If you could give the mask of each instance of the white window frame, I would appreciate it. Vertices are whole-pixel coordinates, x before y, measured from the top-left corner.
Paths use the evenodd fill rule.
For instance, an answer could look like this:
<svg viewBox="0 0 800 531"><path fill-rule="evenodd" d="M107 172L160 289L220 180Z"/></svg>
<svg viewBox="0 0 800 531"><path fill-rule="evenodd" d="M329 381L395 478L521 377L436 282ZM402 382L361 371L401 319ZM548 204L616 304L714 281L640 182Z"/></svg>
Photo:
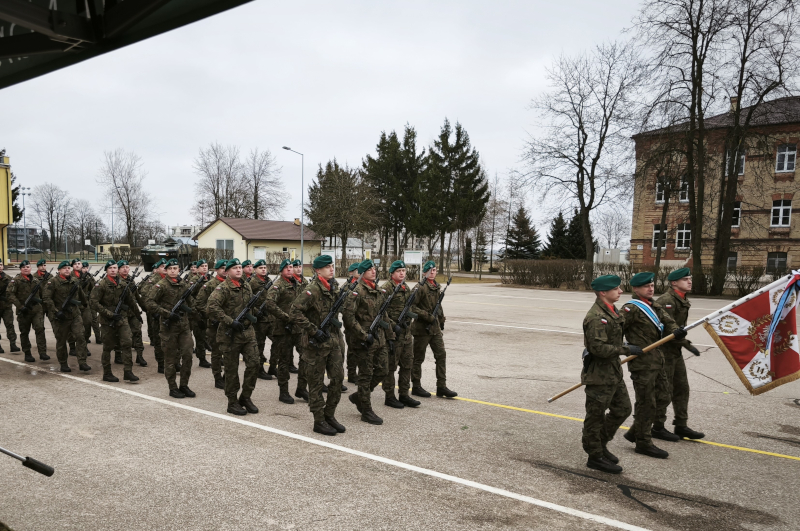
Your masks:
<svg viewBox="0 0 800 531"><path fill-rule="evenodd" d="M730 252L726 262L726 269L729 270L734 269L739 266L738 265L738 253L734 252ZM731 259L735 260L734 261L733 266L731 266Z"/></svg>
<svg viewBox="0 0 800 531"><path fill-rule="evenodd" d="M778 146L776 158L776 167L775 169L776 173L792 173L795 171L796 163L796 158L797 144L783 144Z"/></svg>
<svg viewBox="0 0 800 531"><path fill-rule="evenodd" d="M661 249L666 249L667 228L665 224L662 230L661 224L653 224L653 234L651 244L653 249L657 249L656 242L657 235L661 235L659 239L662 244Z"/></svg>
<svg viewBox="0 0 800 531"><path fill-rule="evenodd" d="M742 201L735 201L733 209L734 216L732 220L732 228L739 228L741 225L741 215L742 210L741 207Z"/></svg>
<svg viewBox="0 0 800 531"><path fill-rule="evenodd" d="M676 233L675 244L675 250L686 250L690 249L691 241L691 231L690 224L686 223L683 223L678 225Z"/></svg>
<svg viewBox="0 0 800 531"><path fill-rule="evenodd" d="M788 265L788 253L784 252L768 252L766 271L768 273L772 273L781 272L786 270ZM780 254L785 255L781 258L783 258L783 268L778 267L778 261L781 257L776 256L773 258L775 261L775 267L770 268L770 253L775 255Z"/></svg>
<svg viewBox="0 0 800 531"><path fill-rule="evenodd" d="M688 186L688 182L685 177L681 177L680 183L680 187L678 197L680 203L686 203L689 201Z"/></svg>
<svg viewBox="0 0 800 531"><path fill-rule="evenodd" d="M792 200L782 199L784 200L774 200L771 212L770 221L770 227L791 227L791 206ZM778 220L777 225L775 221L776 216Z"/></svg>
<svg viewBox="0 0 800 531"><path fill-rule="evenodd" d="M665 201L665 192L663 184L657 181L655 189L655 200L656 204L663 204ZM659 199L659 195L662 197Z"/></svg>
<svg viewBox="0 0 800 531"><path fill-rule="evenodd" d="M739 155L737 162L737 175L741 176L744 175L745 170L746 158L746 152L744 152ZM729 169L728 164L730 152L726 152L725 160L726 166L726 176Z"/></svg>

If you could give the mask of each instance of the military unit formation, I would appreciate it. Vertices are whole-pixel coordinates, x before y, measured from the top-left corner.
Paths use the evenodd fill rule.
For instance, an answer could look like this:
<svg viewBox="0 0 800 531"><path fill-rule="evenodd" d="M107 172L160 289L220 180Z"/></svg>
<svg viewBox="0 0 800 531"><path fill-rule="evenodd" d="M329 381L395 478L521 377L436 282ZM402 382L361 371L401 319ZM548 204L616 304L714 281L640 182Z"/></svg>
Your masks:
<svg viewBox="0 0 800 531"><path fill-rule="evenodd" d="M201 368L210 368L217 388L225 391L228 414L243 415L259 413L252 399L257 380L278 380L278 401L292 405L297 397L307 401L314 420L312 431L332 437L347 430L334 416L343 391L346 359L347 380L358 388L348 397L361 414L361 420L377 426L384 422L372 409L371 392L381 383L387 406L398 409L419 407L421 402L409 396L432 397L421 385L422 365L429 345L436 362L436 395L447 399L458 395L446 387L446 355L442 332L446 319L441 305L446 289L436 281L437 268L431 260L422 267L425 279L412 290L405 282L406 268L402 260L391 263L389 280L379 287L374 263L370 259L349 266L347 284L337 286L332 259L324 254L313 261L314 277L303 278L301 261L283 260L278 275L270 279L265 261L218 260L210 271L205 259L192 263L190 269L182 271L176 259L157 261L151 274L137 281L138 273L125 261L111 261L92 275L86 261L62 261L52 275L45 260L38 261L34 272L28 260L20 262L20 273L13 278L0 271L0 307L12 353L24 352L25 362L36 363L28 333L33 327L40 361L48 361L44 324L45 315L52 323L60 372L72 372L68 357L75 356L80 371L90 372L88 344L93 330L96 343L102 343L103 382L120 382L112 370L111 350L115 363L123 365L123 380L137 382L132 365L148 366L144 357L143 318L160 373L164 373L171 398L182 399L197 396L189 387L194 352ZM22 348L17 346L11 305L15 306ZM290 373L298 374L294 398L289 391ZM239 378L240 355L245 365L243 380ZM300 354L298 366L294 366L294 349ZM271 343L268 361L265 352L267 338Z"/></svg>

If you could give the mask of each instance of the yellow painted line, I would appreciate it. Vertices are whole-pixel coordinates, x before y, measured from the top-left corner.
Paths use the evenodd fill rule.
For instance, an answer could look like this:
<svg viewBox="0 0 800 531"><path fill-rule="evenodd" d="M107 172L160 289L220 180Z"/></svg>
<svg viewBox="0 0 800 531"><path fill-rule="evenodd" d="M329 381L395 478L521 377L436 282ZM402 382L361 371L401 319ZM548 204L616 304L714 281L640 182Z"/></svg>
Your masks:
<svg viewBox="0 0 800 531"><path fill-rule="evenodd" d="M584 419L573 417L556 414L510 406L488 402L477 400L460 397L454 397L458 400L496 407L518 411L559 418L583 422Z"/></svg>

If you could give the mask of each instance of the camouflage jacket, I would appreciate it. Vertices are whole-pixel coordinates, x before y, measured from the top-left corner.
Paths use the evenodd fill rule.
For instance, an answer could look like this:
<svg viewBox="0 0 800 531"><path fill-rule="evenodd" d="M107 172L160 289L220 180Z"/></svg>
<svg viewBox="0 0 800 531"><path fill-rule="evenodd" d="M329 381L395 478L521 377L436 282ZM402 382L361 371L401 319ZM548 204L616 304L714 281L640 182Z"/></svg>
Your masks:
<svg viewBox="0 0 800 531"><path fill-rule="evenodd" d="M179 280L173 281L169 277L165 277L157 282L150 290L146 303L150 311L164 319L167 319L175 305L189 286L188 282ZM188 326L188 318L185 311L179 312L180 318L180 323ZM191 297L188 297L185 303L190 309L192 302Z"/></svg>
<svg viewBox="0 0 800 531"><path fill-rule="evenodd" d="M581 383L585 385L614 385L621 381L623 377L619 356L630 356L630 350L623 343L625 317L618 312L615 306L613 311L607 307L598 297L586 315L583 322L584 338L584 344L590 355L589 362L585 363L581 375Z"/></svg>
<svg viewBox="0 0 800 531"><path fill-rule="evenodd" d="M263 289L270 281L268 275L262 279L258 274L253 274L250 278L249 285L254 294ZM254 306L254 314L256 314L266 300L268 293L266 292L261 294ZM271 320L271 316L265 306L262 314L256 316L258 319L259 323L266 323Z"/></svg>
<svg viewBox="0 0 800 531"><path fill-rule="evenodd" d="M387 309L386 314L391 321L396 324L412 292L412 291L404 281L403 286L392 299ZM412 341L411 326L406 327L395 340L405 343ZM395 284L390 278L380 287L385 291L387 296L395 290ZM410 325L411 321L406 318L406 324Z"/></svg>
<svg viewBox="0 0 800 531"><path fill-rule="evenodd" d="M319 278L314 278L293 302L290 307L290 318L302 332L301 345L309 345L316 348L339 348L339 340L338 327L334 322L326 329L329 337L323 344L309 343L309 339L313 337L322 321L327 316L336 300L337 296L333 283L327 288Z"/></svg>
<svg viewBox="0 0 800 531"><path fill-rule="evenodd" d="M98 313L101 324L111 324L113 315L125 289L125 281L120 282L119 277L113 280L108 276L95 284L95 286L90 297L90 303L93 310ZM120 312L121 315L126 316L136 305L135 299L128 289L122 304L129 308Z"/></svg>
<svg viewBox="0 0 800 531"><path fill-rule="evenodd" d="M131 283L128 292L131 296L135 304L130 306L127 313L129 317L139 316L144 309L145 306L143 296L141 295L140 286L135 281L130 279L130 275L127 277L123 277L118 274L118 279L123 287Z"/></svg>
<svg viewBox="0 0 800 531"><path fill-rule="evenodd" d="M205 283L197 292L197 294L194 298L194 305L193 307L201 319L216 321L216 319L212 319L207 310L207 304L210 296L213 292L215 288L224 282L226 279L215 274L212 278Z"/></svg>
<svg viewBox="0 0 800 531"><path fill-rule="evenodd" d="M11 304L8 292L12 278L4 272L0 272L0 308L10 307Z"/></svg>
<svg viewBox="0 0 800 531"><path fill-rule="evenodd" d="M46 284L40 289L44 306L48 315L54 318L56 313L62 310L62 307L73 287L77 287L69 303L63 310L67 320L77 317L80 318L83 308L88 307L88 300L80 285L81 283L80 279L72 274L66 278L57 275L47 280Z"/></svg>
<svg viewBox="0 0 800 531"><path fill-rule="evenodd" d="M379 286L370 287L363 278L348 297L344 304L342 313L345 326L352 338L359 342L364 341L367 336L369 328L376 317L385 299L390 294ZM381 319L389 328L377 326L374 332L374 342L371 348L381 347L385 345L387 339L394 339L391 329L395 323L385 313Z"/></svg>
<svg viewBox="0 0 800 531"><path fill-rule="evenodd" d="M628 343L644 348L656 342L678 328L674 321L658 302L652 301L651 307L664 327L663 332L647 317L644 312L631 302L626 303L623 307L625 318L625 335ZM660 347L640 355L629 363L629 370L633 372L647 370L660 370L663 365L663 354ZM642 300L635 293L632 298L636 300Z"/></svg>
<svg viewBox="0 0 800 531"><path fill-rule="evenodd" d="M81 282L81 288L88 297L89 297L93 289L95 284L95 280L90 273L86 270L82 270L79 277L77 277ZM75 276L74 273L73 271L73 276Z"/></svg>
<svg viewBox="0 0 800 531"><path fill-rule="evenodd" d="M23 306L26 300L33 290L39 283L40 276L33 274L26 277L19 273L10 281L7 293L8 297L11 302L19 311ZM31 300L29 304L29 309L34 309L39 306L42 300L41 287L40 290Z"/></svg>
<svg viewBox="0 0 800 531"><path fill-rule="evenodd" d="M672 289L670 289L655 301L662 306L667 314L674 319L676 325L680 327L686 326L691 303L686 295L682 296L678 294ZM661 347L663 354L673 356L681 356L681 342L671 341ZM687 339L683 341L687 344L690 343Z"/></svg>
<svg viewBox="0 0 800 531"><path fill-rule="evenodd" d="M243 278L238 281L226 277L226 280L215 287L208 299L206 307L206 313L211 320L220 322L218 331L229 331L230 326L252 297L253 293L249 285ZM240 322L245 326L245 333L249 335L254 334L251 323L248 319L244 319Z"/></svg>
<svg viewBox="0 0 800 531"><path fill-rule="evenodd" d="M300 292L301 288L299 283L293 278L288 281L282 276L274 282L272 288L268 291L266 309L274 318L273 328L272 332L274 336L284 335L292 333L299 333L299 329L291 325L291 318L289 315L291 305ZM289 326L290 330L285 329Z"/></svg>
<svg viewBox="0 0 800 531"><path fill-rule="evenodd" d="M411 328L413 336L422 335L442 335L440 323L444 323L446 319L441 305L438 312L438 319L433 320L432 313L440 295L441 285L437 282L431 283L426 280L420 285L411 311L418 314ZM431 325L429 333L427 330L428 325Z"/></svg>
<svg viewBox="0 0 800 531"><path fill-rule="evenodd" d="M145 303L144 310L150 312L149 307L147 303L151 294L150 292L157 282L161 280L167 276L162 277L158 272L154 271L145 281L144 281L139 284L139 291L143 300Z"/></svg>

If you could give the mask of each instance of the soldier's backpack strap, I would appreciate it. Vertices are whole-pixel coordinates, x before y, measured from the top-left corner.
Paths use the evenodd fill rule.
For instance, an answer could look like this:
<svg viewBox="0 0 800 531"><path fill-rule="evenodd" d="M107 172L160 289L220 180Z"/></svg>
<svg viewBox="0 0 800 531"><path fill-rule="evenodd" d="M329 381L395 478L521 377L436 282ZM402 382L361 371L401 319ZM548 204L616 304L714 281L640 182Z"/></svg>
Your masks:
<svg viewBox="0 0 800 531"><path fill-rule="evenodd" d="M624 305L633 305L640 309L656 327L663 335L664 326L650 305L640 300L636 299L632 299Z"/></svg>

